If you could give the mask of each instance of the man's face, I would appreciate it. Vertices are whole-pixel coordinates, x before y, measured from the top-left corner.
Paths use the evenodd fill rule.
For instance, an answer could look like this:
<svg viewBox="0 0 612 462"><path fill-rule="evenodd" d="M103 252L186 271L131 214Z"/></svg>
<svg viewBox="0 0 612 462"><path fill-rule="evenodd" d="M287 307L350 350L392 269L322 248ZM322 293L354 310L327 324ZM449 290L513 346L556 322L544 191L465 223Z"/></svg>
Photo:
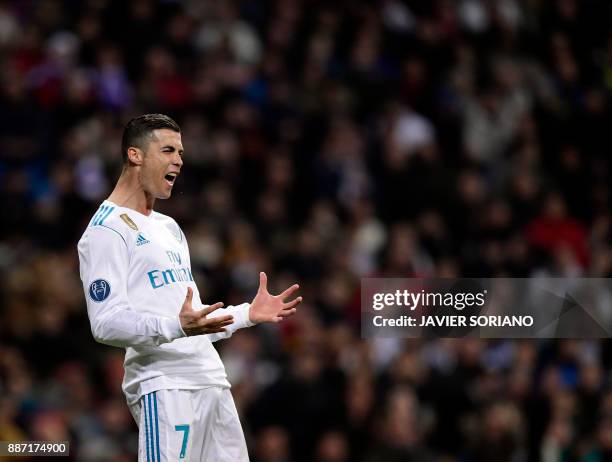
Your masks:
<svg viewBox="0 0 612 462"><path fill-rule="evenodd" d="M166 199L170 197L173 185L180 171L183 164L182 156L183 154L183 148L181 140L181 134L169 129L158 129L153 131L153 136L150 140L144 156L140 174L140 179L143 189L157 199Z"/></svg>

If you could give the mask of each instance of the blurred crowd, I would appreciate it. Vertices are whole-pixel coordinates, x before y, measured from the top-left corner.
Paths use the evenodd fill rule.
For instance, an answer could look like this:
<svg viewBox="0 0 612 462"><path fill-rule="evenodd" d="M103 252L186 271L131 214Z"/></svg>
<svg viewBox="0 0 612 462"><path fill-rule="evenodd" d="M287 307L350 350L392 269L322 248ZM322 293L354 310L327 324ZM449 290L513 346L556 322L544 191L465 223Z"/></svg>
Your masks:
<svg viewBox="0 0 612 462"><path fill-rule="evenodd" d="M261 269L278 289L299 281L305 301L298 314L284 324L247 329L216 345L224 360L254 462L486 462L601 462L612 460L612 347L608 341L413 340L360 338L360 278L369 277L529 277L535 274L563 277L609 277L612 273L610 178L612 67L612 5L606 0L240 0L116 0L0 0L0 440L70 440L73 461L136 461L137 430L121 393L123 351L95 344L90 332L78 270L76 243L99 203L108 195L121 169L120 139L124 124L133 116L148 112L165 112L181 124L186 164L169 201L158 202L158 211L174 216L189 239L193 272L205 302L241 303L253 297Z"/></svg>

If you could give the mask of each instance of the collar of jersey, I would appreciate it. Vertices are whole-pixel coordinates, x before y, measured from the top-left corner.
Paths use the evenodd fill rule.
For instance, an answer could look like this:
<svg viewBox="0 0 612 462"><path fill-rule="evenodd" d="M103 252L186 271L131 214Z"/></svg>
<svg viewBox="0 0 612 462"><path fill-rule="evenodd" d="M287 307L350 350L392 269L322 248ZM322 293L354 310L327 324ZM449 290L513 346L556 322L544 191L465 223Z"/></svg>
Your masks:
<svg viewBox="0 0 612 462"><path fill-rule="evenodd" d="M146 215L134 209L127 207L120 206L117 204L105 198L104 202L119 209L123 209L132 212L145 219L151 219L156 211L152 210L150 215Z"/></svg>

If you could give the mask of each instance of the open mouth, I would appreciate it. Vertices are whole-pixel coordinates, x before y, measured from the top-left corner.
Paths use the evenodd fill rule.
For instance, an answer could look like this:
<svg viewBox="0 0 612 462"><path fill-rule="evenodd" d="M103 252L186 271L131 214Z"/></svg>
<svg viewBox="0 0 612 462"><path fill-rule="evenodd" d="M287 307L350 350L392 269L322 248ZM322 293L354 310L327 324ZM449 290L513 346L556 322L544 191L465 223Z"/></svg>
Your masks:
<svg viewBox="0 0 612 462"><path fill-rule="evenodd" d="M170 185L172 187L177 177L177 174L175 173L168 173L170 174L166 174L164 178Z"/></svg>

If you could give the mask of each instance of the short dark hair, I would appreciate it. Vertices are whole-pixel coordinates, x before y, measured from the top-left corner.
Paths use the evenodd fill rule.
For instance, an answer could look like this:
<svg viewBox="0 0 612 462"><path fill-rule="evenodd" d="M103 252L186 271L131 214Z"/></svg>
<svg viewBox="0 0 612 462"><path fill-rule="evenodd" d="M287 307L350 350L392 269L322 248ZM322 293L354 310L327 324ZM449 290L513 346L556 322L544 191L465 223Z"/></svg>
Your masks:
<svg viewBox="0 0 612 462"><path fill-rule="evenodd" d="M127 165L128 159L127 150L131 147L136 147L144 151L146 150L153 131L159 129L169 129L181 133L180 127L173 119L166 115L162 114L144 114L130 120L124 128L122 139L122 152L123 162Z"/></svg>

